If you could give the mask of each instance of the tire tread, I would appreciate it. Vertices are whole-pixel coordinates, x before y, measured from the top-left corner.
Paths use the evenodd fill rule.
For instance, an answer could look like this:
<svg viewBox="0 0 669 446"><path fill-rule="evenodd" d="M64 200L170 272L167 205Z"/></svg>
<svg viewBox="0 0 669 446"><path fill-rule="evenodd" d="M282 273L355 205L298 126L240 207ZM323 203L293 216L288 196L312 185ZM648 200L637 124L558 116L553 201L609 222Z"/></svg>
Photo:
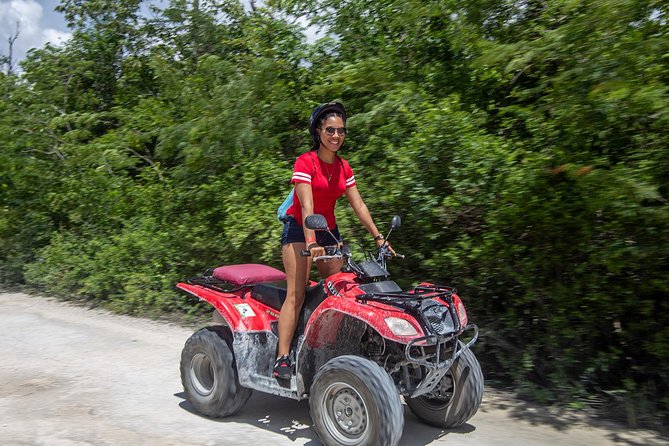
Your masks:
<svg viewBox="0 0 669 446"><path fill-rule="evenodd" d="M216 418L226 417L238 412L245 405L252 393L251 389L242 387L239 382L232 346L232 335L229 328L224 326L209 326L201 329L194 333L186 342L182 351L180 367L182 384L188 400L200 414ZM188 370L192 356L197 352L203 350L207 352L215 362L215 372L219 378L215 393L212 398L203 398L192 389Z"/></svg>
<svg viewBox="0 0 669 446"><path fill-rule="evenodd" d="M401 439L404 423L403 407L394 383L384 369L368 359L356 356L347 355L334 358L321 367L315 377L311 388L310 405L310 410L315 429L324 444L333 446L337 444L324 427L320 425L321 411L319 393L322 387L332 378L339 380L353 377L353 381L359 380L368 390L371 396L373 407L369 407L368 419L372 419L373 413L379 416L375 427L379 430L371 435L368 442L358 444L355 446L396 446Z"/></svg>

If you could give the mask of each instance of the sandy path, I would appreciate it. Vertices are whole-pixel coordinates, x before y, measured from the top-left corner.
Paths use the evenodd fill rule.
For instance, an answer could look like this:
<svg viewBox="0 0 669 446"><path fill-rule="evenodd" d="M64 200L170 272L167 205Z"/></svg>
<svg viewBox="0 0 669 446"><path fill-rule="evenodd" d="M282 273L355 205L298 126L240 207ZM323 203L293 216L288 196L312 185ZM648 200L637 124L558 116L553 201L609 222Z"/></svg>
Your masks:
<svg viewBox="0 0 669 446"><path fill-rule="evenodd" d="M115 315L99 310L90 310L49 299L14 293L0 293L0 445L41 445L50 446L97 445L321 445L311 427L307 401L298 402L255 392L241 414L224 420L211 420L192 413L183 398L178 369L180 350L192 331L171 324ZM516 446L534 445L597 446L601 445L650 446L669 445L669 440L646 431L633 431L613 425L589 426L581 417L573 415L554 415L544 409L533 407L498 393L488 391L479 413L458 431L444 431L421 424L406 408L406 423L401 446L439 445Z"/></svg>

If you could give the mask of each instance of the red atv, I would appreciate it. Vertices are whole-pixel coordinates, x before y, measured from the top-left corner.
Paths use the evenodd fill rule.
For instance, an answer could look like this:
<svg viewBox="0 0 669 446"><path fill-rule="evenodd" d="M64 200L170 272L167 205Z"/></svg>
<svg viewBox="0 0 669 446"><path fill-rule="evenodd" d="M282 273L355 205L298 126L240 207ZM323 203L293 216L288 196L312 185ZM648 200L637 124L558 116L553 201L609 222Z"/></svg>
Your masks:
<svg viewBox="0 0 669 446"><path fill-rule="evenodd" d="M423 283L413 289L403 290L389 277L385 261L393 256L386 245L381 245L375 258L371 253L365 261L354 262L348 246L327 248L327 258L344 258L343 270L309 287L293 341L294 374L289 382L272 377L278 342L278 316L287 291L276 282L286 279L284 273L268 266L253 264L223 266L204 276L193 278L176 286L214 306L214 325L198 330L186 342L181 355L181 378L187 398L197 411L210 417L225 417L238 412L250 397L253 389L298 400L308 398L314 427L325 445L396 445L401 438L404 420L400 394L417 418L435 426L452 428L463 424L475 414L482 400L484 379L478 361L470 349L478 336L478 326L469 323L464 305L452 287ZM312 215L304 222L310 229L329 232L324 216ZM389 234L400 225L400 216L394 216ZM469 331L466 343L459 338Z"/></svg>

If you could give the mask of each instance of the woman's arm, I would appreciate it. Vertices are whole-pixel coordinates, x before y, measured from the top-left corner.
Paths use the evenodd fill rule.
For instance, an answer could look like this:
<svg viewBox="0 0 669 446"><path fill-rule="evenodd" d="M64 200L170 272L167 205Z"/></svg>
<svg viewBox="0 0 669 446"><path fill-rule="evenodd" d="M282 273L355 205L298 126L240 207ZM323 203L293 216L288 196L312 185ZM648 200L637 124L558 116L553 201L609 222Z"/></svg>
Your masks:
<svg viewBox="0 0 669 446"><path fill-rule="evenodd" d="M365 227L372 237L377 237L380 233L375 225L371 215L356 186L355 185L346 189L345 193L348 200L356 215L360 221ZM377 244L382 243L382 239L377 241Z"/></svg>
<svg viewBox="0 0 669 446"><path fill-rule="evenodd" d="M315 231L309 229L303 224L307 217L313 214L313 197L311 185L306 183L296 183L295 190L302 208L302 217L303 221L301 222L303 226L306 243L308 247L310 243L315 242Z"/></svg>

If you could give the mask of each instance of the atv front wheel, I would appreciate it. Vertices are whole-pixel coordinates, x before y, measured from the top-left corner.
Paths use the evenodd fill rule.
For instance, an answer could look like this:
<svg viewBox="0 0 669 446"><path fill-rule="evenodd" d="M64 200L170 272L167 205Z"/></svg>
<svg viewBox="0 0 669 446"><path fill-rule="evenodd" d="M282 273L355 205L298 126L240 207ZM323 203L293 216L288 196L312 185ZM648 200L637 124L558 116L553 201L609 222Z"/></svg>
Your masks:
<svg viewBox="0 0 669 446"><path fill-rule="evenodd" d="M476 413L481 403L484 389L484 378L478 361L470 349L465 349L435 389L438 393L437 397L422 396L414 398L405 398L406 403L416 416L427 423L441 428L452 428L462 425Z"/></svg>
<svg viewBox="0 0 669 446"><path fill-rule="evenodd" d="M229 328L220 326L204 328L193 334L186 342L182 351L180 367L182 384L188 400L198 412L204 415L217 418L231 415L239 411L251 396L252 391L241 386L239 382L232 349L232 336Z"/></svg>
<svg viewBox="0 0 669 446"><path fill-rule="evenodd" d="M341 356L331 360L321 367L314 379L310 393L310 411L315 429L323 443L328 446L370 446L374 445L395 446L401 438L404 422L403 407L398 393L393 382L385 370L372 361L356 356Z"/></svg>

